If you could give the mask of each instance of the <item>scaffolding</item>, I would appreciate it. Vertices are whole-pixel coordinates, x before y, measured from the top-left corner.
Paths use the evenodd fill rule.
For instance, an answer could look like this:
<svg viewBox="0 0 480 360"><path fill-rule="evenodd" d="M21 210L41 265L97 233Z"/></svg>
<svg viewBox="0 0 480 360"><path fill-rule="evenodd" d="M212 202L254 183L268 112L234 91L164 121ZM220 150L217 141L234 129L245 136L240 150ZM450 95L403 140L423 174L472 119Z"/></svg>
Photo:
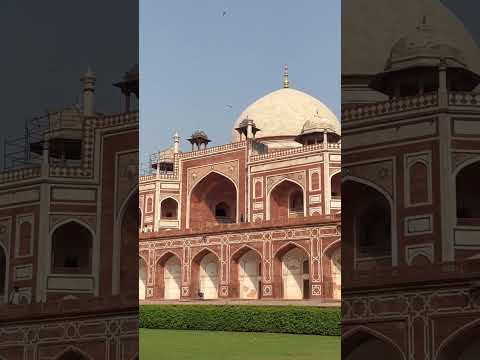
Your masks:
<svg viewBox="0 0 480 360"><path fill-rule="evenodd" d="M78 105L69 105L63 111L48 112L44 115L34 117L26 120L24 126L24 131L23 136L14 138L8 138L4 140L3 157L3 168L7 170L15 168L22 168L40 165L42 161L44 142L48 137L49 145L49 162L60 156L59 152L71 151L72 146L72 142L77 142L73 145L78 148L79 136L81 136L82 123L80 118L81 114ZM78 152L78 149L72 150Z"/></svg>
<svg viewBox="0 0 480 360"><path fill-rule="evenodd" d="M41 151L34 151L33 147L38 147L43 143L44 135L49 130L49 120L50 114L39 116L30 119L26 119L24 123L24 132L23 136L15 138L8 138L4 140L3 157L3 165L4 169L7 169L27 167L41 163Z"/></svg>
<svg viewBox="0 0 480 360"><path fill-rule="evenodd" d="M157 170L157 167L159 167L159 174L169 174L173 173L174 169L174 151L173 147L168 149L156 152L150 155L149 156L147 161L140 164L140 174L143 176L156 174Z"/></svg>

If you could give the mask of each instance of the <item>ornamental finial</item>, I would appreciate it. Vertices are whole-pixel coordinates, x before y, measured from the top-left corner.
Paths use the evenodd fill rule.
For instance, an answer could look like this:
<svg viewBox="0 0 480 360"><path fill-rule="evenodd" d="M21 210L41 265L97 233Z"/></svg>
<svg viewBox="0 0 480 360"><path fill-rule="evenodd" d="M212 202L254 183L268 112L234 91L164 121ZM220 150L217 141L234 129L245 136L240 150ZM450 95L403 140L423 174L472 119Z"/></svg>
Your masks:
<svg viewBox="0 0 480 360"><path fill-rule="evenodd" d="M289 88L288 70L288 65L284 65L283 84L283 88Z"/></svg>

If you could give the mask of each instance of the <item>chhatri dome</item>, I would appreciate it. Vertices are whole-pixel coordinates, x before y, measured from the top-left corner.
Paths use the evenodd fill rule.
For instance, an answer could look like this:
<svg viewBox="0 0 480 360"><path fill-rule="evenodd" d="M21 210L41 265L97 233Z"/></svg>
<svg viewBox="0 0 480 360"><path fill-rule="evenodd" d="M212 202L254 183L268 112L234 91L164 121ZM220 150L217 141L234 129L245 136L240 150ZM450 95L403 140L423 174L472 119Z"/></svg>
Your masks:
<svg viewBox="0 0 480 360"><path fill-rule="evenodd" d="M236 130L245 119L252 119L259 130L255 138L272 148L295 147L301 146L295 141L295 137L301 133L306 122L320 118L326 128L333 129L339 133L340 131L340 124L333 112L325 105L315 98L303 92L290 88L288 77L288 68L285 66L284 75L283 88L268 94L247 107L240 115L235 122L232 132L232 142L239 141L240 136L237 130Z"/></svg>
<svg viewBox="0 0 480 360"><path fill-rule="evenodd" d="M360 103L385 100L384 95L368 89L369 78L389 69L389 60L394 60L398 65L419 50L430 57L440 54L447 54L449 59L458 61L475 73L480 74L480 49L461 21L439 0L345 0L342 7L342 91L342 104ZM424 26L421 32L417 29L424 16L427 20L427 24L434 32Z"/></svg>
<svg viewBox="0 0 480 360"><path fill-rule="evenodd" d="M346 31L342 31L342 75L376 74L383 71L391 52L393 46L401 39L410 34L417 27L424 16L428 19L428 24L433 26L438 32L435 36L450 44L455 44L463 55L467 66L476 73L480 73L480 49L470 34L459 19L439 0L345 0L342 10L342 28Z"/></svg>

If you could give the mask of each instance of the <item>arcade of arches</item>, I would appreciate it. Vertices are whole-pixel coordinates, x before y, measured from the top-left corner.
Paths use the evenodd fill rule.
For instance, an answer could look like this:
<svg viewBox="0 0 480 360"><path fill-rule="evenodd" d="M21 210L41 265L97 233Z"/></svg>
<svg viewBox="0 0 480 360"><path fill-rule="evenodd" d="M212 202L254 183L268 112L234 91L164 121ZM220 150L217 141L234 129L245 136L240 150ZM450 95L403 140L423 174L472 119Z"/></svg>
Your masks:
<svg viewBox="0 0 480 360"><path fill-rule="evenodd" d="M155 269L149 277L145 260L140 256L139 296L141 300L146 299L148 290L147 283L153 285L151 298L155 300L177 300L182 298L205 299L229 298L254 300L264 298L276 298L290 300L297 300L308 299L321 294L326 298L340 300L340 252L339 243L323 255L322 260L324 264L322 268L325 272L323 283L318 281L318 263L315 264L313 273L311 255L300 245L292 242L280 247L276 252L272 261L265 261L265 255L261 246L255 244L239 246L236 250L232 250L229 258L219 256L218 248L214 247L203 248L191 258L190 262L185 263L182 256L184 249L173 249L161 252L157 257ZM267 267L272 263L272 269Z"/></svg>

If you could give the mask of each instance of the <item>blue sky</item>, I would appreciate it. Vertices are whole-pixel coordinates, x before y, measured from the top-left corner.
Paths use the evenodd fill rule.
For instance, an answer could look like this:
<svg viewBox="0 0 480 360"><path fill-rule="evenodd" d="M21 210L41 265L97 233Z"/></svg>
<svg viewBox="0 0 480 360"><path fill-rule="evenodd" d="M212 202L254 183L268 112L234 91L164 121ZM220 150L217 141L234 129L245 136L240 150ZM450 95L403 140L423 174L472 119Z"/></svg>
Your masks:
<svg viewBox="0 0 480 360"><path fill-rule="evenodd" d="M196 129L204 129L213 141L211 145L218 145L228 142L233 123L244 108L260 97L282 87L283 64L289 64L290 86L314 96L331 108L338 117L340 112L340 18L341 11L340 0L301 0L297 1L275 0L206 0L202 1L188 0L169 1L141 0L140 5L140 56L141 98L140 151L141 161L146 161L148 154L170 146L173 133L177 130L181 137L181 148L188 151L189 145L185 139Z"/></svg>

